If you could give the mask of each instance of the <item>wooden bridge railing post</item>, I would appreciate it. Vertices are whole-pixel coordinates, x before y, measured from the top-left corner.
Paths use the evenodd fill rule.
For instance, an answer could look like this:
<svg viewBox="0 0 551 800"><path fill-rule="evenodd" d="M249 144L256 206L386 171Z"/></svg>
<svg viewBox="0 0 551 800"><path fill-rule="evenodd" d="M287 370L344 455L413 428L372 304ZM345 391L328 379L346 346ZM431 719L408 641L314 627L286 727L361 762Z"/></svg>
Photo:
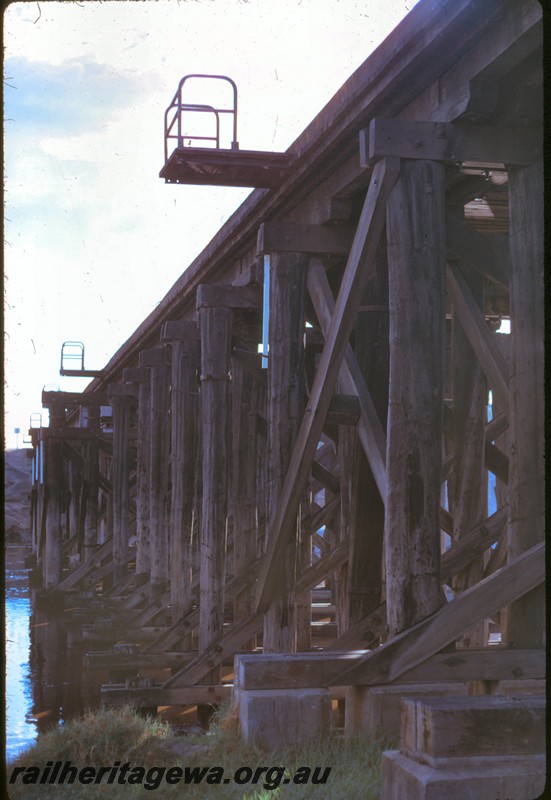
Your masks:
<svg viewBox="0 0 551 800"><path fill-rule="evenodd" d="M444 219L445 208L444 191L445 168L442 164L426 160L410 161L402 160L399 176L387 202L387 235L389 270L390 344L389 402L386 463L388 476L388 489L385 520L386 554L386 594L390 635L396 634L435 612L441 604L440 569L440 526L439 521L443 393L445 341L444 335L446 258Z"/></svg>

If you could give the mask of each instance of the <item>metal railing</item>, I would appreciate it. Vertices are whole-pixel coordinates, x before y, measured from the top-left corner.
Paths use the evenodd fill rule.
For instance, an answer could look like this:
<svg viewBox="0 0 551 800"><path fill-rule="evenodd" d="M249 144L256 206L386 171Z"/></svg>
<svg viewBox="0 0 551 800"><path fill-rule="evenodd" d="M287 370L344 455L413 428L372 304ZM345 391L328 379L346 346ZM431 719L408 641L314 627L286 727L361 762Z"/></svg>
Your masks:
<svg viewBox="0 0 551 800"><path fill-rule="evenodd" d="M184 140L195 141L205 141L214 142L216 149L220 149L220 115L229 114L233 116L232 124L233 136L231 144L231 150L239 150L239 145L237 139L237 86L231 78L223 75L195 74L190 74L183 77L180 81L176 92L164 115L164 148L165 164L168 159L169 140L174 139L178 148L184 147ZM191 79L210 79L227 81L232 86L233 104L229 107L216 107L207 104L185 103L182 98L184 84ZM189 133L184 129L183 120L184 114L203 113L211 114L214 118L214 134L210 136L206 135Z"/></svg>

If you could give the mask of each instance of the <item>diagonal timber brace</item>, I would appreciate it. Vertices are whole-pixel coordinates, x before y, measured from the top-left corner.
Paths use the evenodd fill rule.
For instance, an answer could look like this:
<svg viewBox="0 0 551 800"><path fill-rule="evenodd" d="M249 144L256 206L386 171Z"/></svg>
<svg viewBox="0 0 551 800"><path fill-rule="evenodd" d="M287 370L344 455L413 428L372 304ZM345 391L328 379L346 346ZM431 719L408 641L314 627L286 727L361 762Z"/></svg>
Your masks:
<svg viewBox="0 0 551 800"><path fill-rule="evenodd" d="M431 616L407 630L400 633L380 647L369 652L358 665L337 676L333 685L366 685L392 682L408 671L414 669L460 636L464 631L510 604L545 581L545 543L542 542L524 553L514 561L467 590L461 595L441 608Z"/></svg>
<svg viewBox="0 0 551 800"><path fill-rule="evenodd" d="M385 220L387 198L396 180L399 169L399 159L383 159L375 166L342 281L324 348L314 380L307 408L300 428L287 473L272 526L268 536L268 544L258 581L256 595L256 609L264 613L269 607L279 579L279 569L296 515L327 414L353 324L354 314L360 302L375 261L377 248Z"/></svg>
<svg viewBox="0 0 551 800"><path fill-rule="evenodd" d="M465 334L485 373L491 386L498 398L501 406L509 419L510 395L507 366L503 356L498 348L496 341L472 295L471 291L460 270L454 265L448 264L447 273L448 285L453 305Z"/></svg>

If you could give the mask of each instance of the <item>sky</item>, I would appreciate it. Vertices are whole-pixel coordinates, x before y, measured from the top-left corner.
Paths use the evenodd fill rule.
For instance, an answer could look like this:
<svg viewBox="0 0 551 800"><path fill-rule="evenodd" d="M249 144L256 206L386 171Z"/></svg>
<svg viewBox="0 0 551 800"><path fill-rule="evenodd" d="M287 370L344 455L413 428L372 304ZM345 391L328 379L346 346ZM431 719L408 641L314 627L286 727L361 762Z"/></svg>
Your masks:
<svg viewBox="0 0 551 800"><path fill-rule="evenodd" d="M250 192L250 188L170 186L157 176L164 163L163 118L182 76L192 73L226 74L236 81L239 92L238 137L241 149L285 151L348 78L414 5L416 0L88 0L65 2L13 2L4 12L4 193L5 447L22 446L31 414L46 413L41 406L42 387L83 391L90 379L59 376L61 344L67 340L84 341L88 369L101 369L163 297Z"/></svg>

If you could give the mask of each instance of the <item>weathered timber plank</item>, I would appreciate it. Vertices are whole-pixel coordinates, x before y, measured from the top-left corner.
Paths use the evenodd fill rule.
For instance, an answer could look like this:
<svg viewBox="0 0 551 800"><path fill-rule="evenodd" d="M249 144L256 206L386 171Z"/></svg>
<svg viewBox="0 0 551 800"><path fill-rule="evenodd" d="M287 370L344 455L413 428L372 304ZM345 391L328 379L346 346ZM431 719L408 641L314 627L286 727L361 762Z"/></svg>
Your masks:
<svg viewBox="0 0 551 800"><path fill-rule="evenodd" d="M335 678L335 685L364 685L392 682L404 673L418 666L453 641L469 628L490 616L541 584L545 578L545 544L542 542L521 555L513 562L494 573L441 608L434 614L411 628L398 634L392 639L363 658L359 665Z"/></svg>
<svg viewBox="0 0 551 800"><path fill-rule="evenodd" d="M267 253L284 252L320 254L334 254L345 255L349 252L354 236L354 230L349 227L324 227L320 225L300 224L281 221L271 221L260 224L257 241L257 255L261 256Z"/></svg>
<svg viewBox="0 0 551 800"><path fill-rule="evenodd" d="M347 343L338 377L340 385L344 391L357 397L360 407L360 418L357 424L358 434L382 498L386 498L387 485L385 460L386 438L372 399L351 347ZM307 285L319 321L325 336L328 336L335 305L332 292L322 263L318 260L312 259L308 270Z"/></svg>
<svg viewBox="0 0 551 800"><path fill-rule="evenodd" d="M360 144L361 164L366 167L381 158L392 156L407 159L427 159L451 163L463 161L492 164L530 164L541 157L541 131L527 128L509 128L502 126L484 126L468 124L376 118L371 120L369 128L360 131Z"/></svg>
<svg viewBox="0 0 551 800"><path fill-rule="evenodd" d="M474 268L485 276L505 289L509 290L510 259L507 251L497 247L491 238L477 231L465 221L448 212L446 216L446 237L448 252L468 267Z"/></svg>
<svg viewBox="0 0 551 800"><path fill-rule="evenodd" d="M463 276L457 266L449 264L447 269L448 285L453 305L465 333L489 381L491 387L498 397L499 402L505 413L509 416L510 398L508 375L508 368L491 331L488 327L482 313L478 307Z"/></svg>

